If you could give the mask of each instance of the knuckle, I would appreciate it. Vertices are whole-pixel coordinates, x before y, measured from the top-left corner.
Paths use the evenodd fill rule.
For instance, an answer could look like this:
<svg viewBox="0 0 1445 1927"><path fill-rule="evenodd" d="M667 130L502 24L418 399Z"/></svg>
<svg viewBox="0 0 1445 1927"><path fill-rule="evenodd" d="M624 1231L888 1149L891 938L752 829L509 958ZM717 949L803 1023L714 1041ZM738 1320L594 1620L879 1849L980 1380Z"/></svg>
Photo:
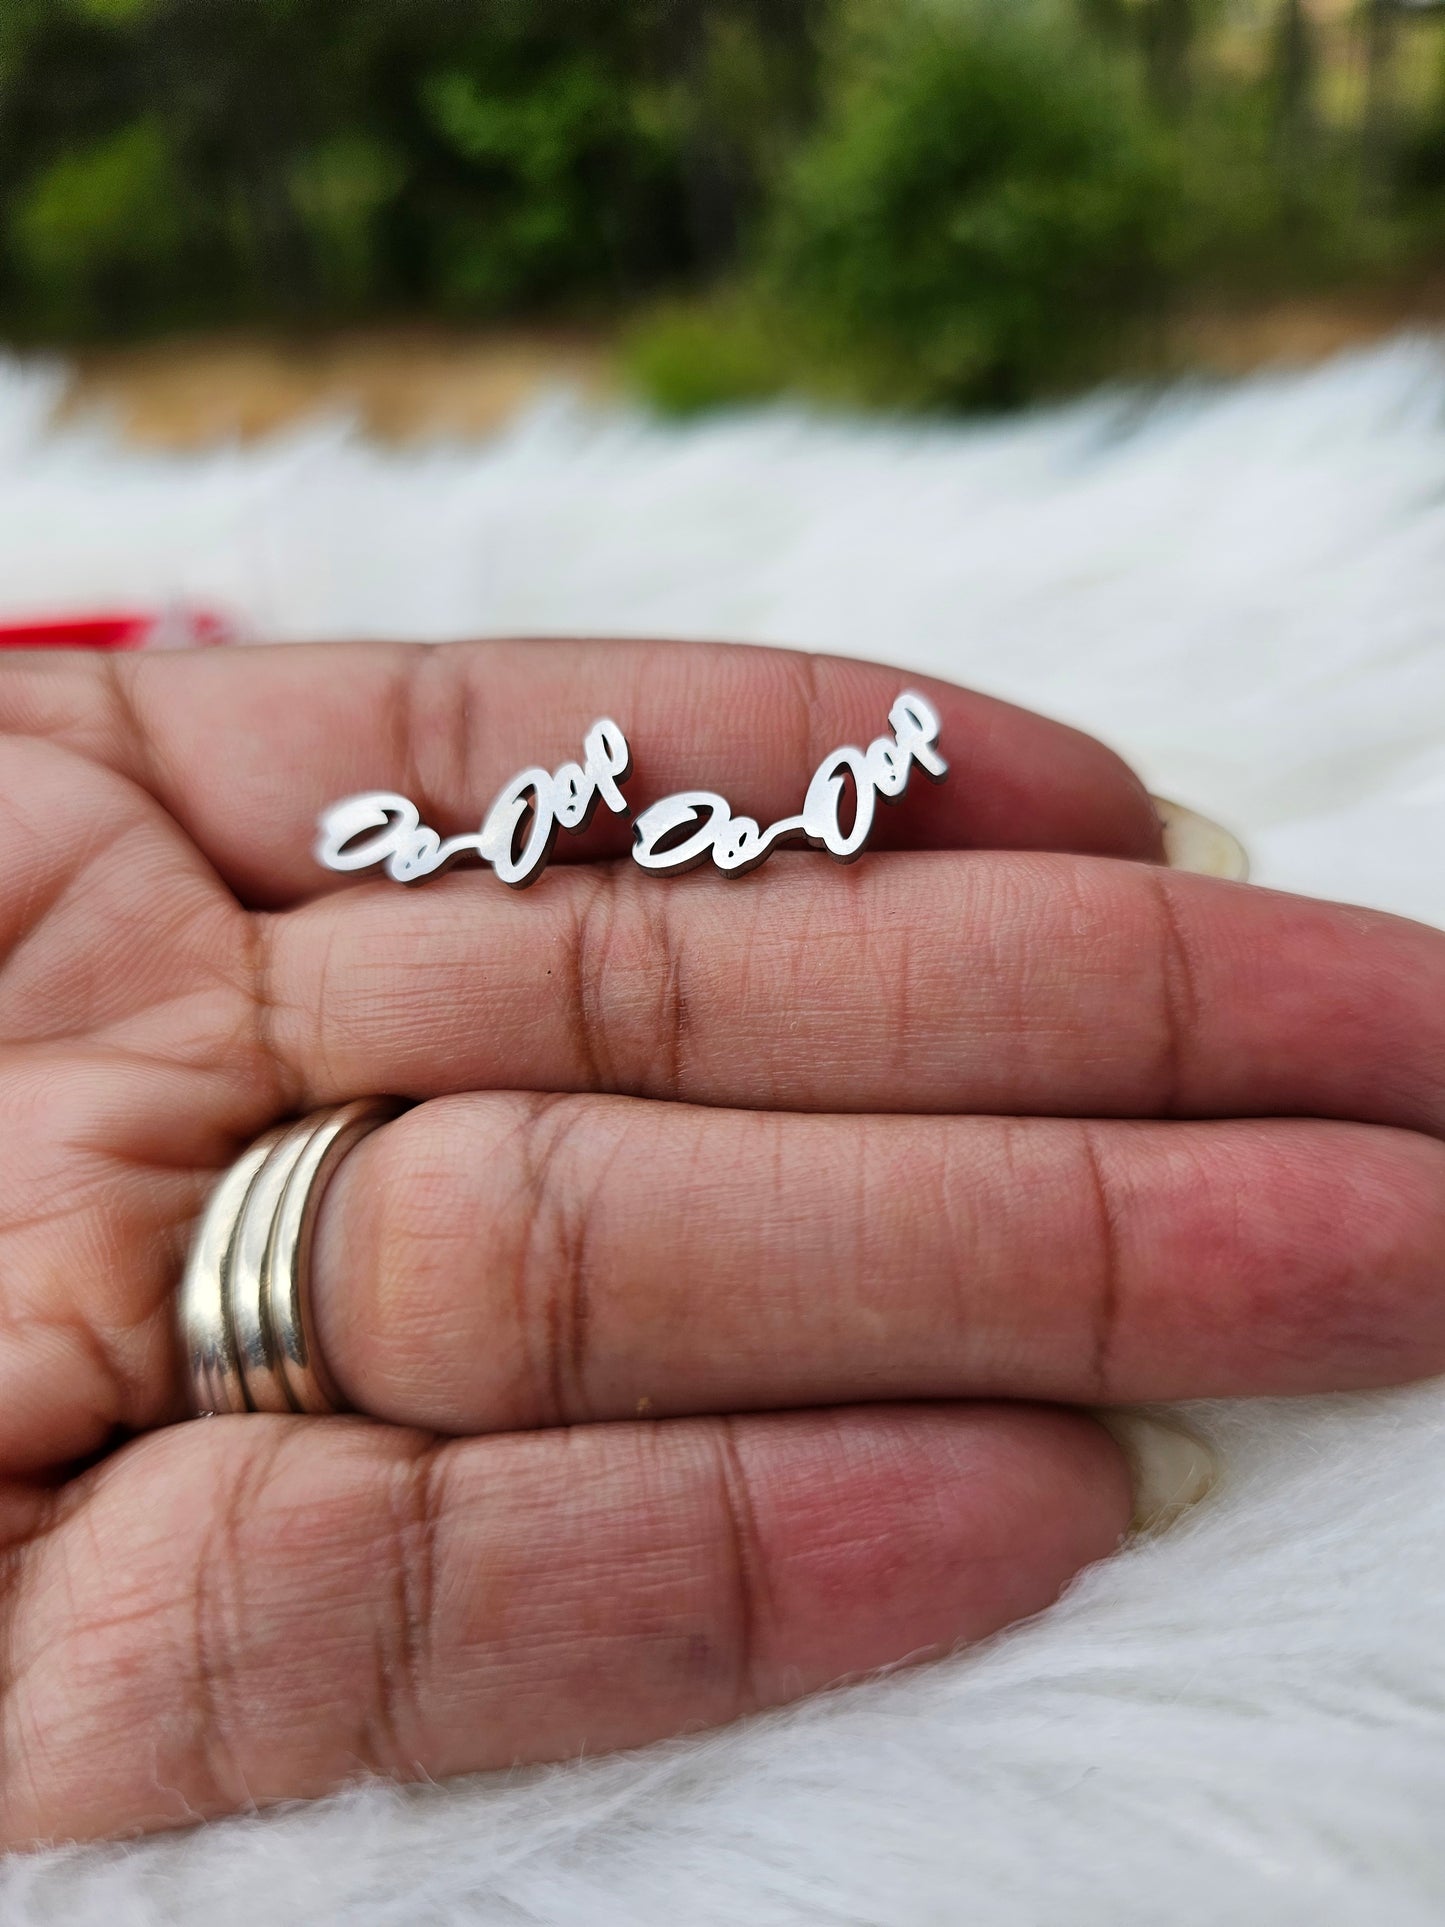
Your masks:
<svg viewBox="0 0 1445 1927"><path fill-rule="evenodd" d="M683 1096L688 1075L690 1007L685 971L685 950L672 909L671 893L653 892L646 900L646 919L650 967L644 975L654 988L655 1005L649 1031L655 1040L651 1053L643 1053L638 1062L651 1064L651 1071L643 1076L643 1084L648 1094L676 1100Z"/></svg>
<svg viewBox="0 0 1445 1927"><path fill-rule="evenodd" d="M607 866L598 866L578 893L570 940L576 1053L583 1089L604 1090L615 1088L614 1030L616 1023L613 974L618 933L616 891L613 871Z"/></svg>
<svg viewBox="0 0 1445 1927"><path fill-rule="evenodd" d="M680 1096L688 1072L691 1020L682 922L677 918L675 893L640 887L622 866L600 865L591 869L586 883L579 886L570 945L576 1032L575 1051L582 1087L590 1091L666 1097Z"/></svg>
<svg viewBox="0 0 1445 1927"><path fill-rule="evenodd" d="M786 703L793 719L791 733L797 744L796 763L800 770L811 770L818 762L819 722L823 707L822 673L824 660L811 651L783 651L777 656L786 678Z"/></svg>
<svg viewBox="0 0 1445 1927"><path fill-rule="evenodd" d="M199 1792L198 1804L213 1810L228 1810L247 1804L252 1796L243 1738L248 1687L248 1616L243 1595L248 1567L245 1544L247 1517L270 1477L283 1437L278 1431L271 1451L257 1458L242 1453L221 1468L215 1487L209 1527L197 1544L185 1598L184 1702L189 1714L186 1784Z"/></svg>
<svg viewBox="0 0 1445 1927"><path fill-rule="evenodd" d="M426 821L448 820L462 799L474 796L475 720L472 681L476 652L464 644L405 644L399 663L394 700L391 706L394 764L402 790L412 798Z"/></svg>
<svg viewBox="0 0 1445 1927"><path fill-rule="evenodd" d="M385 1577L377 1592L377 1608L371 1644L371 1669L361 1741L362 1756L373 1770L406 1777L418 1770L425 1753L431 1681L435 1672L436 1575L438 1530L447 1508L445 1441L427 1438L413 1458L402 1462L387 1487Z"/></svg>
<svg viewBox="0 0 1445 1927"><path fill-rule="evenodd" d="M726 1550L729 1585L720 1641L730 1679L736 1717L765 1704L768 1697L760 1673L760 1628L767 1609L767 1565L746 1469L732 1419L719 1419L714 1430L714 1476L719 1528Z"/></svg>
<svg viewBox="0 0 1445 1927"><path fill-rule="evenodd" d="M529 1416L534 1423L571 1425L591 1417L589 1384L592 1343L592 1221L600 1184L586 1184L573 1154L589 1111L586 1102L561 1096L534 1105L517 1137L523 1179L518 1202L524 1217L517 1264L518 1281L516 1292L527 1370Z"/></svg>
<svg viewBox="0 0 1445 1927"><path fill-rule="evenodd" d="M1159 1041L1159 1089L1158 1114L1177 1117L1187 1109L1191 1067L1198 1028L1199 991L1191 946L1168 872L1142 865L1136 872L1153 894L1154 946L1157 959L1155 998Z"/></svg>
<svg viewBox="0 0 1445 1927"><path fill-rule="evenodd" d="M1119 1345L1124 1316L1124 1285L1119 1213L1107 1164L1107 1156L1092 1125L1085 1120L1078 1125L1083 1185L1094 1201L1097 1260L1097 1283L1089 1301L1090 1395L1096 1402L1110 1402L1116 1382Z"/></svg>

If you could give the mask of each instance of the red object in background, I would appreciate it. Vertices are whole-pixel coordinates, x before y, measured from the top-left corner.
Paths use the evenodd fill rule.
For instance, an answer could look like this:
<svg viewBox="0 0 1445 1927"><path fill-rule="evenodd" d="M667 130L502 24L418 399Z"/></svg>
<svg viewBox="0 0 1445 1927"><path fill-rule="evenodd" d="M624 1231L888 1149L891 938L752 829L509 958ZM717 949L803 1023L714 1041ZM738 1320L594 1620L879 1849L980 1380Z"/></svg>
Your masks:
<svg viewBox="0 0 1445 1927"><path fill-rule="evenodd" d="M218 646L236 639L236 628L227 618L213 611L187 606L155 611L96 612L0 624L0 649L72 648L98 650L127 650Z"/></svg>

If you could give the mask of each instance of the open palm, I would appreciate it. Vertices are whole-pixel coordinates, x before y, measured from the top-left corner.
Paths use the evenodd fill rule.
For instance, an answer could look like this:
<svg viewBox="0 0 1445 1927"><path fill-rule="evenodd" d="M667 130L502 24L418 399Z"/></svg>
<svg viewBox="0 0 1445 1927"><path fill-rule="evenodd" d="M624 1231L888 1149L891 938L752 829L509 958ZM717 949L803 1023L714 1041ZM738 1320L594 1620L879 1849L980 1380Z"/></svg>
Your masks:
<svg viewBox="0 0 1445 1927"><path fill-rule="evenodd" d="M853 869L782 853L751 878L651 879L625 860L628 824L603 818L523 897L472 868L415 889L329 877L310 854L317 811L351 790L402 790L444 834L471 828L517 766L571 756L598 713L618 716L635 751L631 807L706 782L766 822L790 812L823 751L877 734L902 683L892 671L772 652L648 644L495 643L437 650L360 646L141 658L17 657L0 668L0 1845L152 1827L331 1788L360 1771L438 1774L612 1747L723 1720L878 1664L945 1648L1036 1609L1121 1537L1131 1500L1119 1449L1075 1404L1377 1384L1445 1366L1445 938L1399 921L1169 872L1144 790L1105 749L1007 706L928 682L952 775L882 815L883 848ZM423 1101L354 1150L328 1192L316 1240L315 1308L322 1348L356 1418L185 1418L171 1302L193 1222L220 1170L276 1119L373 1092Z"/></svg>

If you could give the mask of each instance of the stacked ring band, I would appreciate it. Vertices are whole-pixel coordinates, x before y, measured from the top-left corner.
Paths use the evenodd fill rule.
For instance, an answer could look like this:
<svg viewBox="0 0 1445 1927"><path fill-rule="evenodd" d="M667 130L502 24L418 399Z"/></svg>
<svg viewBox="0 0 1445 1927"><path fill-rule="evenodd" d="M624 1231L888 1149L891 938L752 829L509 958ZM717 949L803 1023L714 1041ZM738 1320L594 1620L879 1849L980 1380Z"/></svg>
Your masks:
<svg viewBox="0 0 1445 1927"><path fill-rule="evenodd" d="M317 1212L331 1176L351 1147L405 1107L395 1099L372 1097L329 1108L267 1132L230 1167L209 1201L195 1237L178 1298L181 1340L193 1410L199 1416L252 1411L323 1415L341 1410L342 1403L317 1344L310 1309L310 1250Z"/></svg>

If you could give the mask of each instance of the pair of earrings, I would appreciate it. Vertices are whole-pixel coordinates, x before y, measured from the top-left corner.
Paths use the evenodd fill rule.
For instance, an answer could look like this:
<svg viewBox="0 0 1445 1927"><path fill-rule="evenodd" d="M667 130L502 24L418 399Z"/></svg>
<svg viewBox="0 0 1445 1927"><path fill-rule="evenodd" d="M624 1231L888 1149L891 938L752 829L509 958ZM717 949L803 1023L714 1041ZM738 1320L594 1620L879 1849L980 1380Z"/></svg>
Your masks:
<svg viewBox="0 0 1445 1927"><path fill-rule="evenodd" d="M422 822L416 805L396 792L369 792L344 799L322 813L316 853L319 863L335 872L357 872L381 865L394 880L413 884L470 854L489 864L504 883L520 890L535 881L549 860L559 829L577 834L588 826L599 803L618 816L628 813L621 787L631 773L631 751L621 727L604 717L585 733L582 761L522 770L496 797L477 832L445 838ZM701 789L664 797L635 818L632 857L646 872L679 874L709 860L724 874L741 875L757 867L778 843L801 840L845 863L860 856L873 826L877 799L893 802L905 791L914 764L934 783L943 780L948 767L936 751L940 718L923 696L905 690L888 711L892 734L878 736L865 750L848 744L826 755L811 778L801 811L763 828L752 817L734 814L724 796ZM844 796L850 778L855 794L851 823L844 825Z"/></svg>

